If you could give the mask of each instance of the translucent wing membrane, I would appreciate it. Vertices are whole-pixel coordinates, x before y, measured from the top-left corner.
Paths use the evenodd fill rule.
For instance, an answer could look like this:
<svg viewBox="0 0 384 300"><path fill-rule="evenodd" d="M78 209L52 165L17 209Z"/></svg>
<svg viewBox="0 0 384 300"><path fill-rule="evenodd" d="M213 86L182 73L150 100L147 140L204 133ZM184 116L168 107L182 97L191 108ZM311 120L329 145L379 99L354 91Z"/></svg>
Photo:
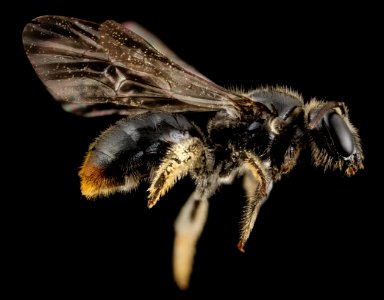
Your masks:
<svg viewBox="0 0 384 300"><path fill-rule="evenodd" d="M170 49L156 36L135 22L134 21L130 21L121 24L126 28L134 32L143 38L148 42L156 49L161 53L178 64L180 66L192 73L197 75L208 80L206 76L201 73L195 68L184 61L179 57Z"/></svg>
<svg viewBox="0 0 384 300"><path fill-rule="evenodd" d="M232 116L238 116L238 106L248 102L244 97L230 92L206 79L198 76L175 63L154 48L142 38L130 30L112 20L99 24L73 18L54 16L44 16L36 19L26 25L23 34L23 41L26 52L39 77L56 100L62 103L65 109L75 113L91 116L116 113L121 114L133 114L147 110L152 110L172 112L195 111L212 111L225 110Z"/></svg>

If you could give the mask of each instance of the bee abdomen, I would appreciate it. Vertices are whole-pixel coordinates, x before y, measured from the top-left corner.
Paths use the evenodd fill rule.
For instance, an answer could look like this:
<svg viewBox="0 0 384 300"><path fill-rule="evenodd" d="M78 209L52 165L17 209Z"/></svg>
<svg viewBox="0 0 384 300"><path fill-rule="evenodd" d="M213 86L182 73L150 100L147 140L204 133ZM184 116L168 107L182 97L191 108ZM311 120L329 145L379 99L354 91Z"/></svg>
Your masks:
<svg viewBox="0 0 384 300"><path fill-rule="evenodd" d="M120 121L102 133L90 147L83 164L79 173L81 180L81 188L82 194L88 198L94 198L98 196L107 196L116 192L128 192L138 187L142 179L146 179L150 174L152 168L158 165L170 145L190 137L190 131L193 127L183 116L174 114L164 113L148 113L132 119L128 118Z"/></svg>

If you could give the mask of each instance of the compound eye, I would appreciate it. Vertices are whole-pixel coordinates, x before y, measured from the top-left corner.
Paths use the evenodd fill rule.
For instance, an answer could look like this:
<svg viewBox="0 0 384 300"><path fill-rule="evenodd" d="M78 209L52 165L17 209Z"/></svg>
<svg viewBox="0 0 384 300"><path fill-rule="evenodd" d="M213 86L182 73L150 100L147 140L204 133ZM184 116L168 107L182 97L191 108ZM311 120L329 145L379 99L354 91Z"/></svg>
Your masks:
<svg viewBox="0 0 384 300"><path fill-rule="evenodd" d="M339 114L333 111L325 115L323 120L326 128L327 128L331 138L337 151L340 155L344 157L348 157L354 153L355 149L355 144L353 136L350 130L345 122Z"/></svg>

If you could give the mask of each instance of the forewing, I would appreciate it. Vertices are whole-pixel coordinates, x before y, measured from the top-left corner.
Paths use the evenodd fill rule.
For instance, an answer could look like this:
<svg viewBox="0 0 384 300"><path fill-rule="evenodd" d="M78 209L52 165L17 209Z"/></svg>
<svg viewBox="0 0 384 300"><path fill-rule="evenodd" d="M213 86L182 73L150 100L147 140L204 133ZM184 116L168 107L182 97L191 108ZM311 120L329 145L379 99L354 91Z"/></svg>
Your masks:
<svg viewBox="0 0 384 300"><path fill-rule="evenodd" d="M147 110L152 110L172 112L193 111L209 111L226 110L234 117L238 115L239 105L250 104L245 98L230 92L219 86L184 69L160 53L142 38L114 21L106 21L100 25L95 23L77 19L57 16L42 16L27 24L23 33L23 42L27 55L39 77L56 100L63 104L64 108L73 112L86 115L92 115L116 113L123 114L140 113Z"/></svg>
<svg viewBox="0 0 384 300"><path fill-rule="evenodd" d="M178 56L166 45L156 36L151 32L146 29L137 23L133 21L129 21L121 24L127 29L132 31L142 37L161 53L167 57L172 60L180 66L192 73L208 80L208 78L201 73L195 68L187 63Z"/></svg>

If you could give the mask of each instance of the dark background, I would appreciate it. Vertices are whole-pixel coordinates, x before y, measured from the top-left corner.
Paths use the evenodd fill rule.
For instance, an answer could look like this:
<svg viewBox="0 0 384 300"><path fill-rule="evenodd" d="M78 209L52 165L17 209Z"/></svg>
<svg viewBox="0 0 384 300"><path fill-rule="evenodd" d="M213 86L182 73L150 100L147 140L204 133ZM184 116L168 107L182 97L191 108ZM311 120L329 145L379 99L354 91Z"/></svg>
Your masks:
<svg viewBox="0 0 384 300"><path fill-rule="evenodd" d="M381 276L374 276L382 263L377 243L383 238L379 228L381 194L375 194L376 180L381 178L382 163L379 142L382 138L382 121L380 115L383 95L381 82L382 58L378 43L382 37L375 7L348 6L341 9L323 5L304 7L236 3L209 8L198 2L173 4L165 2L157 5L129 3L78 4L66 1L47 5L35 1L8 14L14 19L7 23L4 40L12 47L2 62L6 78L3 114L3 165L7 166L4 190L10 193L4 197L5 243L7 251L5 273L14 296L22 293L55 299L60 296L89 298L102 295L107 299L138 299L152 297L167 299L197 299L212 296L236 295L236 299L266 295L302 296L307 298L332 295L342 296L374 294ZM346 101L352 122L359 129L366 158L364 170L351 178L316 170L305 155L295 170L275 186L269 200L263 207L244 254L237 251L238 225L244 197L239 180L231 187L224 186L211 200L209 219L199 244L190 290L183 293L176 288L171 273L173 222L182 204L194 189L189 178L177 184L151 211L146 208L146 187L142 186L135 193L88 202L80 194L77 172L88 146L100 132L110 124L110 119L85 119L65 113L53 100L33 71L23 50L21 36L23 26L33 18L47 14L70 16L98 22L108 19L119 21L135 20L158 36L183 59L221 86L251 88L266 84L286 85L300 92L307 100L312 97Z"/></svg>

